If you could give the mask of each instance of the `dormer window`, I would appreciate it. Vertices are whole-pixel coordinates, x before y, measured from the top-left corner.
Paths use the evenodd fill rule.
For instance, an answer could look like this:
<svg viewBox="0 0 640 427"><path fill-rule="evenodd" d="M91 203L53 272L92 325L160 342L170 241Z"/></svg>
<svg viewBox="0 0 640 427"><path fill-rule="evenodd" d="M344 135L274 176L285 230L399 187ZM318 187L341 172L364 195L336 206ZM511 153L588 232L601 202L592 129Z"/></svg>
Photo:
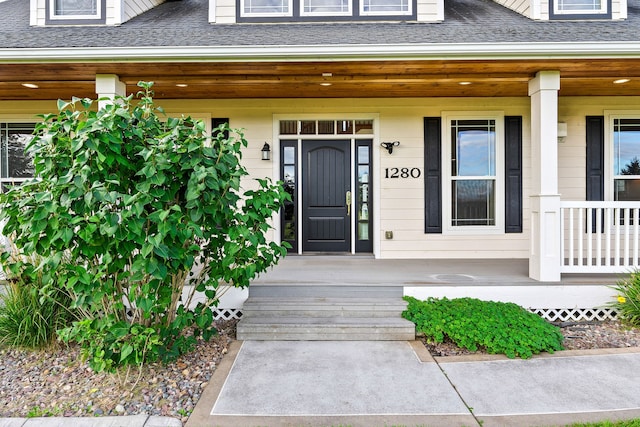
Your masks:
<svg viewBox="0 0 640 427"><path fill-rule="evenodd" d="M317 21L330 19L334 21L347 20L364 20L397 19L408 20L416 19L415 8L416 0L238 0L241 13L238 18L238 22L265 22L288 21Z"/></svg>
<svg viewBox="0 0 640 427"><path fill-rule="evenodd" d="M551 0L551 19L592 19L611 18L611 0Z"/></svg>
<svg viewBox="0 0 640 427"><path fill-rule="evenodd" d="M100 24L105 22L104 14L105 0L47 0L47 23L52 24Z"/></svg>
<svg viewBox="0 0 640 427"><path fill-rule="evenodd" d="M54 17L65 16L69 16L89 18L93 18L98 17L98 0L51 0L54 5Z"/></svg>

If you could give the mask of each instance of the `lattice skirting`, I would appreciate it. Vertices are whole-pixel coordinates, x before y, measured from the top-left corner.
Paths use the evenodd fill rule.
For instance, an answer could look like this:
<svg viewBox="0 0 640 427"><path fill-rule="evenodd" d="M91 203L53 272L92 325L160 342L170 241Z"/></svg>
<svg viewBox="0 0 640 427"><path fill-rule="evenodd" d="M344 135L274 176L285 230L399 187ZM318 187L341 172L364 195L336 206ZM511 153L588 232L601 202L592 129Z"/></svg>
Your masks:
<svg viewBox="0 0 640 427"><path fill-rule="evenodd" d="M551 322L566 321L599 321L612 320L616 319L617 315L616 311L611 308L571 308L549 309L528 309L532 312ZM239 319L243 316L241 309L231 309L219 308L213 310L215 320L226 320Z"/></svg>
<svg viewBox="0 0 640 427"><path fill-rule="evenodd" d="M564 321L597 321L612 320L616 318L617 314L615 310L611 308L562 308L560 309L528 309L532 312L551 322Z"/></svg>
<svg viewBox="0 0 640 427"><path fill-rule="evenodd" d="M242 317L242 313L241 309L233 308L234 309L226 308L218 308L216 309L212 309L215 320L226 320L239 319Z"/></svg>

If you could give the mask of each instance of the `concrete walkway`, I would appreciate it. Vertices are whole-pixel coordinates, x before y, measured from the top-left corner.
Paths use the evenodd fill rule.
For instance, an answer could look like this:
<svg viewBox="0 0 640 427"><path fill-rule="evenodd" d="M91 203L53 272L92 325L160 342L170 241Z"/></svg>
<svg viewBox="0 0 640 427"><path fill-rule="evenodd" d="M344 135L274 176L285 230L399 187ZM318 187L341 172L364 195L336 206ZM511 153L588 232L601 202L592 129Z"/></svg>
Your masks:
<svg viewBox="0 0 640 427"><path fill-rule="evenodd" d="M535 357L529 360L510 360L500 356L432 358L420 342L246 341L235 342L210 381L188 422L186 427L219 426L447 426L550 426L582 421L610 420L640 417L640 348L618 350L565 352Z"/></svg>
<svg viewBox="0 0 640 427"><path fill-rule="evenodd" d="M182 426L181 421L175 418L143 415L138 415L134 416L117 416L95 417L52 417L30 418L0 418L0 427L178 427Z"/></svg>

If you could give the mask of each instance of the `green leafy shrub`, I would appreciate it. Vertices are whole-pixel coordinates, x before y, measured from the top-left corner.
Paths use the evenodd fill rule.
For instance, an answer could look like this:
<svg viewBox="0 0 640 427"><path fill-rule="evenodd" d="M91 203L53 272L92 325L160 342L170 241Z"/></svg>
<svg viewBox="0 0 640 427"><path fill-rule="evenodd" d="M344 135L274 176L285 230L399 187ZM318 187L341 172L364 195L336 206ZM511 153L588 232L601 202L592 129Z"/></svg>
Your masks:
<svg viewBox="0 0 640 427"><path fill-rule="evenodd" d="M615 310L622 321L633 326L640 327L640 271L633 271L626 279L618 281L613 287L613 288L618 294L615 301L611 305Z"/></svg>
<svg viewBox="0 0 640 427"><path fill-rule="evenodd" d="M68 308L72 303L70 295L54 283L46 287L42 282L42 274L33 266L38 264L38 257L33 256L25 261L13 258L12 269L5 272L7 279L4 289L0 289L0 344L13 347L34 348L43 348L53 343L56 337L56 331L70 325L77 317L77 312Z"/></svg>
<svg viewBox="0 0 640 427"><path fill-rule="evenodd" d="M402 316L416 324L416 329L424 333L427 338L442 343L446 337L459 346L474 351L483 348L491 354L503 353L512 358L516 357L527 358L542 351L553 352L562 349L563 336L558 328L536 315L515 304L487 301L470 298L446 299L430 298L424 302L411 297L405 297L409 304Z"/></svg>
<svg viewBox="0 0 640 427"><path fill-rule="evenodd" d="M38 267L45 285L55 278L74 296L73 306L82 309L88 316L62 331L61 338L81 343L92 368L99 371L156 360L170 360L193 348L199 336L208 339L214 334L212 306L217 305L219 285L246 287L255 276L277 262L287 252L285 247L266 240L270 219L288 197L282 186L263 179L251 184L251 190L242 189L241 182L248 173L241 163L241 149L248 145L242 134L223 125L208 136L204 123L187 117L166 119L152 100L151 83L141 83L142 90L134 102L133 96L122 98L96 111L90 99L74 99L70 102L58 101L59 113L44 115L28 148L33 154L36 177L0 196L0 219L7 221L2 233L15 235L14 243L25 255L38 254L44 259ZM196 292L204 293L207 301L191 304Z"/></svg>

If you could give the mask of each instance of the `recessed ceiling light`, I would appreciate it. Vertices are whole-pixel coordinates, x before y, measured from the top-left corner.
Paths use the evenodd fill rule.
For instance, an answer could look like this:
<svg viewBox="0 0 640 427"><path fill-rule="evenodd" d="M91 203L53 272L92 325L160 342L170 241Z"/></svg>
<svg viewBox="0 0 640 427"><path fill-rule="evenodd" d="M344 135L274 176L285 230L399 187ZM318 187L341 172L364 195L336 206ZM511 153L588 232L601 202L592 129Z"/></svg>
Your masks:
<svg viewBox="0 0 640 427"><path fill-rule="evenodd" d="M324 77L332 77L333 74L330 72L323 72L322 75Z"/></svg>
<svg viewBox="0 0 640 427"><path fill-rule="evenodd" d="M629 82L631 80L628 78L623 78L612 81L615 84L621 84Z"/></svg>
<svg viewBox="0 0 640 427"><path fill-rule="evenodd" d="M333 84L329 82L323 82L319 84L322 86L330 86Z"/></svg>
<svg viewBox="0 0 640 427"><path fill-rule="evenodd" d="M183 87L188 87L188 84L182 83L177 83L176 86L178 87L185 88Z"/></svg>
<svg viewBox="0 0 640 427"><path fill-rule="evenodd" d="M459 85L471 85L472 83L468 81L463 81L459 82Z"/></svg>
<svg viewBox="0 0 640 427"><path fill-rule="evenodd" d="M22 83L22 86L29 88L36 89L34 88L38 88L40 87L36 84L30 83Z"/></svg>

